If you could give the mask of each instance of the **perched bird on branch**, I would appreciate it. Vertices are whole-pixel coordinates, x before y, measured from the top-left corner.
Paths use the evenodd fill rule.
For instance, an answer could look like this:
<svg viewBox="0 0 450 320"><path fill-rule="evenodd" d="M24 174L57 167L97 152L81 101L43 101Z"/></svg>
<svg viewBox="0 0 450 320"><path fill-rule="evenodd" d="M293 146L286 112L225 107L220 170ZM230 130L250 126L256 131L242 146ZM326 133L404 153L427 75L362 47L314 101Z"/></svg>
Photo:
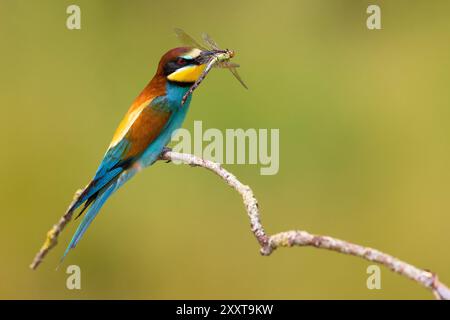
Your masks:
<svg viewBox="0 0 450 320"><path fill-rule="evenodd" d="M61 260L62 261L70 250L76 246L108 198L127 181L143 168L149 166L155 162L170 139L173 132L181 126L188 111L191 98L189 90L203 74L207 65L217 53L213 50L202 50L191 47L179 47L171 50L162 56L155 74L153 78L135 100L116 130L108 149L93 178L86 187L78 192L68 209L65 216L71 217L74 211L81 207L80 212L77 217L84 213L84 216L64 254Z"/></svg>

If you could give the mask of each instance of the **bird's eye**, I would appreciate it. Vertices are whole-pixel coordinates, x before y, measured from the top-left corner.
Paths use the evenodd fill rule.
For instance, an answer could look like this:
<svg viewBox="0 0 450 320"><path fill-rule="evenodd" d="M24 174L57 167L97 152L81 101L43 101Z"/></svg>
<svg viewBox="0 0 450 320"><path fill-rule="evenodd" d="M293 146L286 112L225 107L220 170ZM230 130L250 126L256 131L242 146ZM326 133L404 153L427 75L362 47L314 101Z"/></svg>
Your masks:
<svg viewBox="0 0 450 320"><path fill-rule="evenodd" d="M182 58L178 58L176 62L178 65L184 65L188 62L186 60Z"/></svg>

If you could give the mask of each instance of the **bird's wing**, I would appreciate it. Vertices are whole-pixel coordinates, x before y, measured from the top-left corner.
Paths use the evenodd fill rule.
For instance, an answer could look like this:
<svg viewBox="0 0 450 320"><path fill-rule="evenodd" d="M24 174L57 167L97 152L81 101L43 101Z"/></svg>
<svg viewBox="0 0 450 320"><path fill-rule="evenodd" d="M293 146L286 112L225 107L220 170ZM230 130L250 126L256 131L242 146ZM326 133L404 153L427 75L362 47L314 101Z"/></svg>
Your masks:
<svg viewBox="0 0 450 320"><path fill-rule="evenodd" d="M141 154L160 133L170 118L171 112L169 108L165 97L157 97L149 101L144 102L142 105L130 110L119 125L113 137L112 141L96 174L94 180L100 178L108 172L118 167L126 167L128 163Z"/></svg>
<svg viewBox="0 0 450 320"><path fill-rule="evenodd" d="M69 208L68 211L76 210L82 203L86 202L84 209L90 204L89 199L113 180L131 165L139 156L158 136L167 123L172 113L168 107L167 99L161 95L157 97L146 101L139 106L130 108L124 118L119 125L113 137L112 141L101 162L93 179L79 195Z"/></svg>

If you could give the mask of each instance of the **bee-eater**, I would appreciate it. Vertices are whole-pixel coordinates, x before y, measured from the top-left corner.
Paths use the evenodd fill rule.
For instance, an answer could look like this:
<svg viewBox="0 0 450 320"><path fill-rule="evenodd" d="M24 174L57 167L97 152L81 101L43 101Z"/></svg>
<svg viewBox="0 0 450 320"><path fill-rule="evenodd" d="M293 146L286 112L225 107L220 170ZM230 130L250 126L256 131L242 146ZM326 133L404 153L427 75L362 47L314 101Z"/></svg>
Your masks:
<svg viewBox="0 0 450 320"><path fill-rule="evenodd" d="M76 209L83 206L79 215L86 212L61 260L63 260L69 251L76 246L107 199L127 181L142 169L152 164L156 161L171 137L172 133L182 125L189 108L191 95L182 103L183 98L190 88L202 74L213 52L190 47L179 47L171 50L162 56L155 75L134 101L113 135L112 140L93 178L85 188L78 193L66 212L70 217Z"/></svg>

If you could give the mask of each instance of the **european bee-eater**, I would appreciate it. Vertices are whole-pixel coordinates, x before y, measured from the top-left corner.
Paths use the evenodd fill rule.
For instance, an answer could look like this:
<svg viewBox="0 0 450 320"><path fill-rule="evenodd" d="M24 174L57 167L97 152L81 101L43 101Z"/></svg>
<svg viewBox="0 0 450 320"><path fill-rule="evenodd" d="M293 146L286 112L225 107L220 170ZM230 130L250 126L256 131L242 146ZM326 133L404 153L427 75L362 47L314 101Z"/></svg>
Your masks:
<svg viewBox="0 0 450 320"><path fill-rule="evenodd" d="M190 94L182 104L183 98L190 88L202 75L207 63L215 53L190 47L181 47L170 50L161 57L155 76L133 102L130 108L114 133L112 140L93 178L85 188L79 192L69 207L66 214L70 215L78 208L83 206L79 215L86 212L62 258L63 259L71 249L75 247L107 199L127 181L142 169L152 164L156 161L171 137L172 133L182 125L189 108L191 97Z"/></svg>

